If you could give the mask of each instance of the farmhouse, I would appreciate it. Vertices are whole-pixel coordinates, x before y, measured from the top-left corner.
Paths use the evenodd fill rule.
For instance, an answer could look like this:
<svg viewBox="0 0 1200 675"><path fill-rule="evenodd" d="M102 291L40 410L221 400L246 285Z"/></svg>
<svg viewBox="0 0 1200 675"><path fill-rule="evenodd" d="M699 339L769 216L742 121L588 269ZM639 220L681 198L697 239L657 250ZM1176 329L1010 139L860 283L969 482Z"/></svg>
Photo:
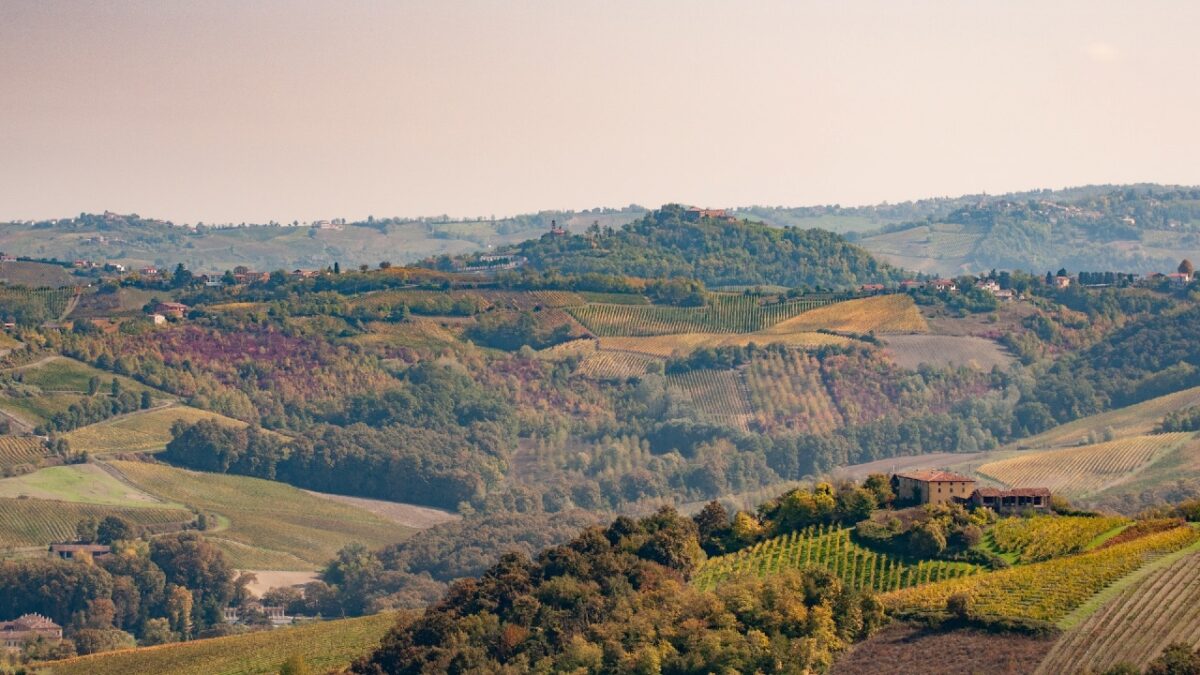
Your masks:
<svg viewBox="0 0 1200 675"><path fill-rule="evenodd" d="M935 279L928 284L936 291L945 292L953 292L958 290L957 283L952 279Z"/></svg>
<svg viewBox="0 0 1200 675"><path fill-rule="evenodd" d="M1055 276L1054 279L1054 284L1056 288L1063 289L1068 288L1071 284L1071 278L1068 276Z"/></svg>
<svg viewBox="0 0 1200 675"><path fill-rule="evenodd" d="M1040 487L1003 490L985 487L977 489L970 495L969 502L974 507L986 506L999 513L1007 513L1020 512L1028 510L1041 511L1049 511L1051 502L1051 493L1048 488Z"/></svg>
<svg viewBox="0 0 1200 675"><path fill-rule="evenodd" d="M40 614L25 614L12 621L0 621L0 640L5 650L12 651L21 650L27 642L34 641L39 639L56 642L62 640L62 628L52 620Z"/></svg>
<svg viewBox="0 0 1200 675"><path fill-rule="evenodd" d="M917 470L903 472L894 474L891 479L892 488L898 500L904 502L914 502L918 504L939 504L965 500L972 494L976 482L973 478L952 472L937 470Z"/></svg>
<svg viewBox="0 0 1200 675"><path fill-rule="evenodd" d="M92 544L62 543L52 543L49 548L51 555L64 559L70 560L83 553L88 554L94 558L104 556L111 553L111 549L108 545Z"/></svg>
<svg viewBox="0 0 1200 675"><path fill-rule="evenodd" d="M159 302L153 308L152 313L162 315L179 319L183 318L188 308L187 306L181 303L173 302Z"/></svg>

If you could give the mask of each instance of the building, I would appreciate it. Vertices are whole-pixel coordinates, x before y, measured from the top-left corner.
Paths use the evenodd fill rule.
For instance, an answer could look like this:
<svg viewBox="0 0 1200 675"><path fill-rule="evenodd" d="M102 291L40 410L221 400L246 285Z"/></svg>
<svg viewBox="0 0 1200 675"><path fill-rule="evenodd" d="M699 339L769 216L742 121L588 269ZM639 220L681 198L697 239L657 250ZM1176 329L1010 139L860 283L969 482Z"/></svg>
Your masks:
<svg viewBox="0 0 1200 675"><path fill-rule="evenodd" d="M994 280L986 280L979 284L979 288L994 295L999 292L1001 288L998 282Z"/></svg>
<svg viewBox="0 0 1200 675"><path fill-rule="evenodd" d="M26 643L40 639L57 642L62 639L62 628L49 618L39 614L25 614L12 621L0 621L0 642L6 651L18 651L24 648Z"/></svg>
<svg viewBox="0 0 1200 675"><path fill-rule="evenodd" d="M1010 301L1016 298L1014 291L1010 289L1002 289L994 292L993 294L998 300L1005 301Z"/></svg>
<svg viewBox="0 0 1200 675"><path fill-rule="evenodd" d="M923 282L912 279L906 279L900 283L900 289L905 292L918 289L924 286Z"/></svg>
<svg viewBox="0 0 1200 675"><path fill-rule="evenodd" d="M861 293L876 294L883 293L887 288L882 284L862 284L859 289Z"/></svg>
<svg viewBox="0 0 1200 675"><path fill-rule="evenodd" d="M970 496L969 503L974 507L987 507L999 513L1007 513L1022 512L1027 510L1042 511L1049 511L1051 507L1051 491L1047 488L1042 487L1026 488L1018 488L1006 490L985 487L977 489Z"/></svg>
<svg viewBox="0 0 1200 675"><path fill-rule="evenodd" d="M59 558L68 560L73 559L81 553L86 553L95 558L111 554L111 550L110 546L98 544L54 543L49 548L51 555Z"/></svg>
<svg viewBox="0 0 1200 675"><path fill-rule="evenodd" d="M294 617L287 615L283 606L266 606L254 600L241 607L226 607L223 611L224 622L232 624L243 623L256 614L262 614L273 627L279 627L294 624Z"/></svg>
<svg viewBox="0 0 1200 675"><path fill-rule="evenodd" d="M975 480L967 476L942 470L916 470L893 474L891 481L892 488L898 501L920 504L940 504L967 500L975 490Z"/></svg>
<svg viewBox="0 0 1200 675"><path fill-rule="evenodd" d="M952 279L935 279L928 284L928 285L936 291L943 292L953 292L958 290L957 283Z"/></svg>
<svg viewBox="0 0 1200 675"><path fill-rule="evenodd" d="M152 313L174 318L181 319L184 317L188 309L185 304L174 302L160 302L153 307Z"/></svg>
<svg viewBox="0 0 1200 675"><path fill-rule="evenodd" d="M157 326L166 324L167 320L163 314L153 313L150 318L153 324Z"/></svg>
<svg viewBox="0 0 1200 675"><path fill-rule="evenodd" d="M1186 286L1191 282L1192 278L1191 274L1177 272L1164 275L1165 278L1169 281L1171 285L1178 286Z"/></svg>
<svg viewBox="0 0 1200 675"><path fill-rule="evenodd" d="M1054 286L1060 289L1064 289L1068 288L1071 284L1071 278L1068 276L1058 276L1054 277Z"/></svg>

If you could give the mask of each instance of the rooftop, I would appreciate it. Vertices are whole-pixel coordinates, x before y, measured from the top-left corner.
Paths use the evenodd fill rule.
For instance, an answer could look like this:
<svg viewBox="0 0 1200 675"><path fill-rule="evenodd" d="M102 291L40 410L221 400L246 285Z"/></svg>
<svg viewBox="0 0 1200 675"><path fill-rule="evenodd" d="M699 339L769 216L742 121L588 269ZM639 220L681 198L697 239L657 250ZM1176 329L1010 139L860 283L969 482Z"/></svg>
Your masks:
<svg viewBox="0 0 1200 675"><path fill-rule="evenodd" d="M975 491L982 497L1051 497L1051 492L1048 488L1042 487L1018 488L1005 490L994 488L985 487L979 488Z"/></svg>
<svg viewBox="0 0 1200 675"><path fill-rule="evenodd" d="M974 478L947 471L939 470L914 470L897 472L895 475L901 477L926 482L975 482Z"/></svg>

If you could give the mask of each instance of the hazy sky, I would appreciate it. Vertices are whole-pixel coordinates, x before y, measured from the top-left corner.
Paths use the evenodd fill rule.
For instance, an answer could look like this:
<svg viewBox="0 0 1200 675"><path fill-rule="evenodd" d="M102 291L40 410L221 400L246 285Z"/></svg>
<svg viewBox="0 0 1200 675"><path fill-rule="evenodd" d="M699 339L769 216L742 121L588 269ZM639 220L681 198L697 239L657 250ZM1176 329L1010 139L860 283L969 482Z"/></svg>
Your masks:
<svg viewBox="0 0 1200 675"><path fill-rule="evenodd" d="M3 0L0 4L0 219L63 216L107 209L188 221L231 222L401 215L499 215L543 209L676 201L703 205L859 203L1103 182L1200 182L1200 2L931 2L607 1L485 2L216 1L82 2Z"/></svg>

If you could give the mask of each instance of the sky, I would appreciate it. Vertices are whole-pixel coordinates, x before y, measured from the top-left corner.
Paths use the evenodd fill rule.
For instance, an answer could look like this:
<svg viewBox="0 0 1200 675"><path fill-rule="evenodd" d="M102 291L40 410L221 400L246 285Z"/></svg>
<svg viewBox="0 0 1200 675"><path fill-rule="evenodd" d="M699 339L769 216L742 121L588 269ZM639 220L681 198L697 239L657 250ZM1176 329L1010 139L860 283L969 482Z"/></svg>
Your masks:
<svg viewBox="0 0 1200 675"><path fill-rule="evenodd" d="M704 206L854 204L1100 183L1151 182L1200 185L1200 2L1027 2L604 0L378 2L294 0L118 1L3 0L0 4L0 220L58 217L108 210L194 223L256 222L422 215L499 216L542 210L680 202Z"/></svg>

